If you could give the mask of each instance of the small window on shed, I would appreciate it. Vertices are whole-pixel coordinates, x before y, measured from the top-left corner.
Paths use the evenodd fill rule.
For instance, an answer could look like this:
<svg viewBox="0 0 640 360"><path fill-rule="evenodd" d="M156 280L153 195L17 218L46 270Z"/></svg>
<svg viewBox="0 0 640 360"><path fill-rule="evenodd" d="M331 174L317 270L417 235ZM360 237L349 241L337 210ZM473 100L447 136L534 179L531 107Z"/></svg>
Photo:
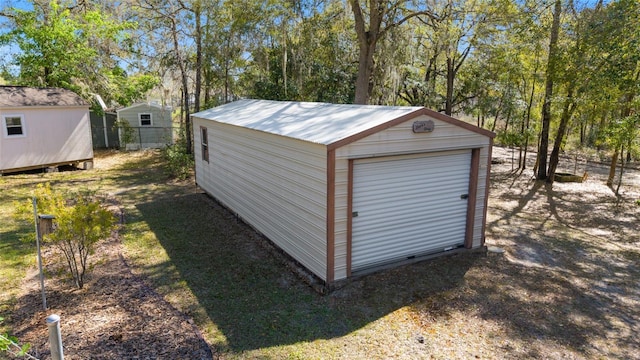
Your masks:
<svg viewBox="0 0 640 360"><path fill-rule="evenodd" d="M201 127L201 141L202 159L207 162L209 162L208 141L208 135L207 128L205 127Z"/></svg>
<svg viewBox="0 0 640 360"><path fill-rule="evenodd" d="M150 113L140 113L139 116L139 120L140 126L152 126L152 114Z"/></svg>
<svg viewBox="0 0 640 360"><path fill-rule="evenodd" d="M26 135L24 125L23 115L4 115L3 117L4 133L6 137L22 137Z"/></svg>

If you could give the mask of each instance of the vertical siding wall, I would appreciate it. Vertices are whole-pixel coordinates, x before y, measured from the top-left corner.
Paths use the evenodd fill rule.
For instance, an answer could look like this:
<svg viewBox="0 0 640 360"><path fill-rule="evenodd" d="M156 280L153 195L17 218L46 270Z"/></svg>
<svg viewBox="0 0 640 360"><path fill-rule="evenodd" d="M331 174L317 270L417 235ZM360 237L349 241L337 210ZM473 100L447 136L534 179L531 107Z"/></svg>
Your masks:
<svg viewBox="0 0 640 360"><path fill-rule="evenodd" d="M92 139L88 108L50 108L2 110L0 114L23 114L25 137L6 137L0 130L0 170L5 170L60 163L91 159L93 158Z"/></svg>
<svg viewBox="0 0 640 360"><path fill-rule="evenodd" d="M129 122L132 127L139 127L140 125L138 114L143 113L152 113L152 127L171 127L171 111L154 106L150 106L146 104L141 104L139 105L123 109L118 112L121 120L125 120Z"/></svg>
<svg viewBox="0 0 640 360"><path fill-rule="evenodd" d="M128 148L136 149L137 148L159 148L169 144L173 143L173 134L171 114L171 110L163 109L157 106L151 106L146 104L132 105L131 107L123 109L118 112L119 120L126 121L134 128L134 140L132 144L128 144ZM152 114L152 125L149 127L140 127L139 114L146 113Z"/></svg>
<svg viewBox="0 0 640 360"><path fill-rule="evenodd" d="M480 164L473 235L473 247L479 247L482 243L482 229L487 181L487 166L490 138L465 129L458 126L423 115L336 149L335 222L335 280L347 278L347 217L348 191L349 159L408 154L464 149L480 148ZM412 128L413 121L432 120L436 126L432 133L413 133Z"/></svg>
<svg viewBox="0 0 640 360"><path fill-rule="evenodd" d="M326 202L326 146L319 145L267 133L197 118L193 118L197 184L224 204L319 277L326 281ZM208 128L209 163L202 161L200 130L201 125Z"/></svg>

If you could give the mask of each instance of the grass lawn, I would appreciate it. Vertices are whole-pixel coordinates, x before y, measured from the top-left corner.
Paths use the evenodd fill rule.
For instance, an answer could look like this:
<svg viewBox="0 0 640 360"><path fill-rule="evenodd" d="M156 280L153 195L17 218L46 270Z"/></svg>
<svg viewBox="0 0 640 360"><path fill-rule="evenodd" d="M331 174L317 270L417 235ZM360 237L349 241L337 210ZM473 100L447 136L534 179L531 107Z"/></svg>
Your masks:
<svg viewBox="0 0 640 360"><path fill-rule="evenodd" d="M25 275L27 268L35 264L36 258L34 254L35 245L20 241L21 237L26 236L29 230L12 219L12 207L10 203L15 200L21 198L20 191L24 189L17 187L9 188L4 186L7 182L4 178L0 177L0 186L2 190L0 194L0 277L0 317L4 317L6 321L10 321L10 312L12 304L16 302L16 297L20 295L20 284ZM0 334L7 331L6 322L0 323Z"/></svg>
<svg viewBox="0 0 640 360"><path fill-rule="evenodd" d="M99 154L94 171L0 177L0 249L0 274L9 280L0 284L2 305L0 315L9 319L21 293L16 287L35 262L33 246L17 240L31 229L11 221L12 200L23 198L37 182L49 181L62 188L85 186L114 195L124 211L126 223L121 233L124 257L135 273L177 309L192 318L212 350L214 358L316 359L459 358L638 358L640 316L638 223L640 211L636 203L640 189L634 185L621 200L601 191L596 179L586 184L557 185L552 189L536 184L496 165L486 243L506 249L505 254L471 254L440 258L373 274L353 281L328 295L319 295L298 278L264 240L191 183L168 181L157 152L137 152L126 154L111 153ZM591 187L587 199L584 186Z"/></svg>

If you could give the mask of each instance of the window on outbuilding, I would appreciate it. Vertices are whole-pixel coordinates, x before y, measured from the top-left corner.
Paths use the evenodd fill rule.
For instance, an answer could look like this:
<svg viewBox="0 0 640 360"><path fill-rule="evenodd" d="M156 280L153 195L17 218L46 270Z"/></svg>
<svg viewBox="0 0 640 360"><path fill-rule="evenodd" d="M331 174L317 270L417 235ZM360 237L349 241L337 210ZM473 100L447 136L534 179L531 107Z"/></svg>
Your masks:
<svg viewBox="0 0 640 360"><path fill-rule="evenodd" d="M152 114L150 113L140 113L139 116L139 122L140 126L152 126Z"/></svg>
<svg viewBox="0 0 640 360"><path fill-rule="evenodd" d="M205 127L201 127L201 141L202 159L207 162L209 162L208 141L208 135L207 128Z"/></svg>
<svg viewBox="0 0 640 360"><path fill-rule="evenodd" d="M22 115L3 115L3 121L4 135L7 137L22 137L26 135L24 124L24 119Z"/></svg>

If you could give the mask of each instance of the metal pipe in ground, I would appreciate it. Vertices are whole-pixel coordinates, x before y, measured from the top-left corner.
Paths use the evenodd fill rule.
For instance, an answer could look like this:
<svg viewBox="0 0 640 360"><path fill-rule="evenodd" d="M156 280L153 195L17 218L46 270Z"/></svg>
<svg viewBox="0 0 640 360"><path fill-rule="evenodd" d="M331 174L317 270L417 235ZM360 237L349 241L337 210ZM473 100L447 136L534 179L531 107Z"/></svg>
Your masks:
<svg viewBox="0 0 640 360"><path fill-rule="evenodd" d="M46 319L46 323L48 328L51 356L53 360L64 360L62 341L61 337L60 324L60 317L55 314L51 314Z"/></svg>

